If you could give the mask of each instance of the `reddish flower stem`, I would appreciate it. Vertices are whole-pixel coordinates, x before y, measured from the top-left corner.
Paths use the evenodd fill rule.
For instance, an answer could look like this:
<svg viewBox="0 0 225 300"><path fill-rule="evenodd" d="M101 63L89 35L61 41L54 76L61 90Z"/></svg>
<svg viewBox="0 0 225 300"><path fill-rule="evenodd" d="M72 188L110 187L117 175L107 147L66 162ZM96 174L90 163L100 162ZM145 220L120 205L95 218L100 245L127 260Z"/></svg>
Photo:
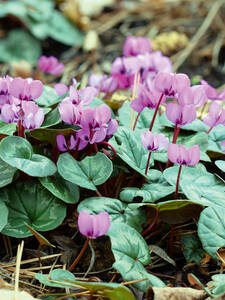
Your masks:
<svg viewBox="0 0 225 300"><path fill-rule="evenodd" d="M148 170L150 161L151 155L152 152L150 151L149 153L147 162L145 171L145 175L147 175Z"/></svg>
<svg viewBox="0 0 225 300"><path fill-rule="evenodd" d="M24 129L22 125L22 121L20 120L19 120L17 125L18 127L18 136L20 137L24 137Z"/></svg>
<svg viewBox="0 0 225 300"><path fill-rule="evenodd" d="M160 210L156 209L156 214L154 219L150 226L145 230L142 232L142 236L143 236L149 233L154 226L158 220L159 216L159 211Z"/></svg>
<svg viewBox="0 0 225 300"><path fill-rule="evenodd" d="M176 142L180 131L180 127L176 126L178 125L176 123L174 130L173 141L171 142L175 144Z"/></svg>
<svg viewBox="0 0 225 300"><path fill-rule="evenodd" d="M80 142L81 141L79 137L78 140L75 151L73 156L75 160L77 157L79 149L78 151L79 148Z"/></svg>
<svg viewBox="0 0 225 300"><path fill-rule="evenodd" d="M207 132L207 134L209 134L213 128L213 125Z"/></svg>
<svg viewBox="0 0 225 300"><path fill-rule="evenodd" d="M153 131L152 130L156 116L160 105L163 97L164 95L164 93L162 93L159 100L154 113L153 118L150 125L149 131Z"/></svg>
<svg viewBox="0 0 225 300"><path fill-rule="evenodd" d="M178 190L180 177L182 165L180 165L179 168L177 179L176 187L175 196L175 201L178 197Z"/></svg>
<svg viewBox="0 0 225 300"><path fill-rule="evenodd" d="M113 150L113 155L112 160L114 160L116 155L116 151L114 147L110 144L109 143L104 141L105 142L101 142L98 144L106 145L111 148L112 152Z"/></svg>
<svg viewBox="0 0 225 300"><path fill-rule="evenodd" d="M174 133L172 143L176 144L177 139L180 131L180 127L176 126L178 125L176 124L174 129ZM168 160L166 167L167 168L171 166L171 162Z"/></svg>
<svg viewBox="0 0 225 300"><path fill-rule="evenodd" d="M135 122L133 126L133 132L135 130L138 119L141 113L139 112L136 118Z"/></svg>
<svg viewBox="0 0 225 300"><path fill-rule="evenodd" d="M71 272L76 266L84 254L86 250L90 240L90 238L87 238L84 244L82 249L81 250L79 254L76 258L72 264L68 269L68 271L70 271Z"/></svg>
<svg viewBox="0 0 225 300"><path fill-rule="evenodd" d="M98 153L98 148L96 143L94 143L94 148L96 153Z"/></svg>

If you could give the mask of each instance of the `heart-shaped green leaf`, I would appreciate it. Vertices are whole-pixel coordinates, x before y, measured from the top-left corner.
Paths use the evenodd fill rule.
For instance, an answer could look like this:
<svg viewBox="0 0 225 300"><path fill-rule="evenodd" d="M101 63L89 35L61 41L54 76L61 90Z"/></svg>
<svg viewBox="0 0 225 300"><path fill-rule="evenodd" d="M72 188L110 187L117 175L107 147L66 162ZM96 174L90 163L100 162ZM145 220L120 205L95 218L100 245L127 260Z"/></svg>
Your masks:
<svg viewBox="0 0 225 300"><path fill-rule="evenodd" d="M27 11L25 6L24 3L23 3L19 1L9 1L5 2L5 1L0 3L0 17L4 17L10 14L13 15L18 16L16 17L22 18L26 15Z"/></svg>
<svg viewBox="0 0 225 300"><path fill-rule="evenodd" d="M39 273L35 274L35 278L45 285L49 286L60 287L65 287L63 288L69 287L73 288L78 287L89 290L91 292L96 292L95 293L101 292L101 297L113 300L135 300L135 299L131 291L127 288L119 284L115 283L111 283L89 282L79 281L75 280L75 276L67 270L57 269L50 272L49 276Z"/></svg>
<svg viewBox="0 0 225 300"><path fill-rule="evenodd" d="M198 224L198 234L203 246L205 250L212 258L217 259L216 253L219 248L225 247L225 208L214 206L216 207L208 207L203 210L200 216L200 218Z"/></svg>
<svg viewBox="0 0 225 300"><path fill-rule="evenodd" d="M150 262L150 254L149 249L145 241L141 235L137 231L131 227L125 224L115 223L117 224L112 224L108 233L111 240L113 255L114 253L115 261L113 267L119 271L124 279L128 281L133 280L144 279L143 281L133 284L137 287L145 292L150 285L161 287L164 287L165 285L161 280L154 276L147 273L143 265L148 265Z"/></svg>
<svg viewBox="0 0 225 300"><path fill-rule="evenodd" d="M0 209L1 213L0 224L0 232L1 232L3 228L4 228L7 223L8 219L8 209L4 202L1 199L0 202Z"/></svg>
<svg viewBox="0 0 225 300"><path fill-rule="evenodd" d="M224 182L214 175L208 172L201 173L197 172L190 176L186 176L182 177L180 184L182 191L186 196L189 199L193 202L198 203L201 205L214 207L215 205L223 208L225 204L225 196L224 198L225 189Z"/></svg>
<svg viewBox="0 0 225 300"><path fill-rule="evenodd" d="M197 165L193 167L187 166L182 166L182 167L180 178L180 182L181 180L188 181L186 180L192 181L196 178L197 178L203 174L206 174L207 172L203 164L197 164ZM176 185L179 167L180 166L176 165L175 166L168 168L164 170L163 175L166 181L171 185L177 186Z"/></svg>
<svg viewBox="0 0 225 300"><path fill-rule="evenodd" d="M210 288L210 292L212 297L216 297L222 294L223 295L225 294L225 274L217 274L212 276L212 281L208 282L208 284L207 284ZM223 296L221 297L223 298Z"/></svg>
<svg viewBox="0 0 225 300"><path fill-rule="evenodd" d="M215 162L216 166L223 172L225 172L225 161L223 160L218 160L216 161Z"/></svg>
<svg viewBox="0 0 225 300"><path fill-rule="evenodd" d="M0 134L9 135L13 135L14 132L16 132L16 127L17 129L16 123L6 123L1 120L0 121Z"/></svg>
<svg viewBox="0 0 225 300"><path fill-rule="evenodd" d="M53 175L56 171L56 166L51 160L44 156L36 154L33 154L33 150L31 145L26 139L19 137L13 136L9 136L5 138L0 142L0 158L5 162L11 166L16 168L31 176L43 177Z"/></svg>
<svg viewBox="0 0 225 300"><path fill-rule="evenodd" d="M70 272L66 270L60 269L55 269L50 272L49 276L40 273L36 273L34 277L38 280L43 284L48 286L65 288L68 287L73 286L73 282L75 285L75 276Z"/></svg>
<svg viewBox="0 0 225 300"><path fill-rule="evenodd" d="M75 130L71 128L59 129L42 128L38 128L38 129L33 130L30 132L31 136L40 141L45 141L49 142L54 148L56 145L56 139L57 135L61 134L65 136L69 136L75 133Z"/></svg>
<svg viewBox="0 0 225 300"><path fill-rule="evenodd" d="M41 46L39 41L37 40L27 32L25 30L19 29L15 29L17 30L11 30L7 36L8 37L3 40L1 40L0 47L0 51L1 55L0 57L0 61L8 63L24 60L28 61L30 63L36 63L38 60L41 54ZM34 47L30 47L31 44Z"/></svg>
<svg viewBox="0 0 225 300"><path fill-rule="evenodd" d="M140 137L136 137L136 136L133 131L128 128L123 127L119 127L119 128L114 136L114 138L112 138L110 142L115 148L119 157L133 169L142 175L146 177L145 172L145 168L146 166L149 153L142 145L141 142ZM151 156L150 165L154 164L153 163L153 160Z"/></svg>
<svg viewBox="0 0 225 300"><path fill-rule="evenodd" d="M184 251L183 251L185 259L186 259L187 263L194 262L196 262L198 265L204 256L204 252L201 246L201 244L197 236L198 235L190 234L188 235L183 235L181 240L184 248Z"/></svg>
<svg viewBox="0 0 225 300"><path fill-rule="evenodd" d="M88 212L97 214L97 213L105 211L109 213L110 217L111 223L124 223L129 225L134 228L138 231L140 232L142 229L141 223L142 225L145 221L145 216L142 210L140 209L133 210L129 208L126 204L117 199L102 197L91 197L93 198L88 198L84 200L79 204L78 209L77 207L79 213L80 212L84 210L88 211Z"/></svg>
<svg viewBox="0 0 225 300"><path fill-rule="evenodd" d="M213 152L223 153L224 148L223 147L221 144L221 142L225 140L225 135L224 124L223 126L222 124L217 126L212 129L208 136L209 136L209 142L208 149L206 150Z"/></svg>
<svg viewBox="0 0 225 300"><path fill-rule="evenodd" d="M32 226L35 230L40 231L47 231L55 228L61 224L66 215L66 205L55 197L39 183L35 181L27 181L25 182L18 182L11 185L0 190L0 200L4 201L7 206L9 211L8 222L4 228L2 232L7 235L19 238L28 236L32 235L30 231L25 224L26 223Z"/></svg>
<svg viewBox="0 0 225 300"><path fill-rule="evenodd" d="M144 184L142 188L139 189L134 187L129 187L122 190L120 194L120 199L124 201L131 202L133 201L135 197L141 197L143 202L149 202L153 203L158 200L162 198L167 196L175 191L175 186L170 185L163 177L161 172L160 171L161 176L155 180L151 180L151 184Z"/></svg>
<svg viewBox="0 0 225 300"><path fill-rule="evenodd" d="M83 40L84 36L82 32L73 24L61 13L58 11L54 10L54 11L51 16L47 25L48 27L48 35L52 38L64 44L71 46L78 46L82 45Z"/></svg>
<svg viewBox="0 0 225 300"><path fill-rule="evenodd" d="M13 179L15 173L17 169L4 162L4 161L0 159L0 187L2 187L7 185L11 183Z"/></svg>
<svg viewBox="0 0 225 300"><path fill-rule="evenodd" d="M87 157L79 162L74 159L69 153L64 153L60 155L57 163L58 171L63 178L79 186L92 190L96 190L96 186L101 184L105 182L110 176L113 170L112 162L107 156L102 153L98 152L95 156Z"/></svg>
<svg viewBox="0 0 225 300"><path fill-rule="evenodd" d="M59 124L62 120L58 110L58 107L55 108L48 113L45 117L44 121L41 126L41 128L46 128Z"/></svg>
<svg viewBox="0 0 225 300"><path fill-rule="evenodd" d="M39 178L40 181L43 186L47 189L55 196L65 202L73 204L78 202L79 198L79 191L78 187L74 184L64 179L56 173L54 176L48 177Z"/></svg>

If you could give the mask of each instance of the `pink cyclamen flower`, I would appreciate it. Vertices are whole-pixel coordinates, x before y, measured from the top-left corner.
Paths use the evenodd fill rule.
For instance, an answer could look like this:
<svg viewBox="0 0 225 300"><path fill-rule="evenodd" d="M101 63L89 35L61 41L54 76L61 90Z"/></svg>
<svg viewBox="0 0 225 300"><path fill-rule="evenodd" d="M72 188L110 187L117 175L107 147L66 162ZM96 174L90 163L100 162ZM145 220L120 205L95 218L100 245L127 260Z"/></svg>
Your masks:
<svg viewBox="0 0 225 300"><path fill-rule="evenodd" d="M96 96L97 96L98 92L96 88L92 87L87 87L81 90L76 90L72 85L69 90L69 97L67 97L62 101L71 101L72 103L73 104L77 106L89 105Z"/></svg>
<svg viewBox="0 0 225 300"><path fill-rule="evenodd" d="M17 123L20 119L22 122L22 124L25 129L32 129L39 128L42 124L44 120L44 111L38 107L38 105L32 101L21 101L21 106L17 106L14 104L7 104L3 105L1 112L1 117L4 122L9 123L13 123L11 122Z"/></svg>
<svg viewBox="0 0 225 300"><path fill-rule="evenodd" d="M44 56L42 56L39 58L38 65L42 71L49 73L53 75L57 75L64 71L64 64L59 62L57 58L53 56L48 57Z"/></svg>
<svg viewBox="0 0 225 300"><path fill-rule="evenodd" d="M208 84L205 80L202 80L200 81L202 85L205 89L206 95L209 100L220 100L224 101L225 99L225 88L220 94L217 90L217 89Z"/></svg>
<svg viewBox="0 0 225 300"><path fill-rule="evenodd" d="M191 149L186 149L183 145L171 144L170 144L168 148L168 159L173 163L179 164L180 165L193 166L197 164L199 162L200 158L200 149L198 145L195 145L190 148Z"/></svg>
<svg viewBox="0 0 225 300"><path fill-rule="evenodd" d="M149 39L144 37L138 37L131 36L127 37L124 43L123 50L123 54L125 57L130 56L135 56L139 54L141 54L150 53L152 50L151 44Z"/></svg>
<svg viewBox="0 0 225 300"><path fill-rule="evenodd" d="M39 98L41 95L43 91L43 85L41 81L37 80L33 80L29 81L28 79L24 79L19 77L15 78L14 78L10 84L9 89L9 93L13 96L21 100L25 100L27 101Z"/></svg>
<svg viewBox="0 0 225 300"><path fill-rule="evenodd" d="M91 215L86 211L81 211L78 217L78 227L81 234L89 238L94 239L101 236L105 235L108 231L110 227L110 218L108 213L106 212L100 212L99 214L95 214Z"/></svg>
<svg viewBox="0 0 225 300"><path fill-rule="evenodd" d="M111 114L110 110L108 106L104 104L97 106L93 109L89 107L86 108L82 110L80 125L82 129L80 130L79 130L78 134L81 139L81 140L88 141L90 144L99 143L103 141L110 136L114 135L113 134L117 129L118 125L116 119L115 121L111 120Z"/></svg>
<svg viewBox="0 0 225 300"><path fill-rule="evenodd" d="M167 103L166 108L166 114L167 118L177 126L179 127L183 126L192 122L196 119L196 111L193 105L181 105L173 103L169 102L171 103Z"/></svg>
<svg viewBox="0 0 225 300"><path fill-rule="evenodd" d="M220 124L221 124L225 125L225 110L221 105L216 102L212 102L210 106L208 115L203 119L203 121L206 125L210 126L210 128L214 127Z"/></svg>
<svg viewBox="0 0 225 300"><path fill-rule="evenodd" d="M169 142L169 139L162 134L153 133L148 130L144 132L143 132L141 136L141 141L143 146L148 150L152 152L154 152L159 151L164 149L168 146Z"/></svg>
<svg viewBox="0 0 225 300"><path fill-rule="evenodd" d="M179 95L185 88L190 87L190 81L187 75L180 73L181 74L176 74L164 72L159 72L156 76L154 80L154 87L155 89L169 97L173 97Z"/></svg>
<svg viewBox="0 0 225 300"><path fill-rule="evenodd" d="M81 116L81 108L78 107L74 105L73 104L70 100L67 99L67 100L64 99L59 105L58 109L61 117L64 122L70 124L79 124Z"/></svg>
<svg viewBox="0 0 225 300"><path fill-rule="evenodd" d="M187 87L183 89L183 91L179 94L178 99L179 104L184 105L193 105L194 107L198 107L204 105L207 99L205 88L201 85L196 85L192 87Z"/></svg>

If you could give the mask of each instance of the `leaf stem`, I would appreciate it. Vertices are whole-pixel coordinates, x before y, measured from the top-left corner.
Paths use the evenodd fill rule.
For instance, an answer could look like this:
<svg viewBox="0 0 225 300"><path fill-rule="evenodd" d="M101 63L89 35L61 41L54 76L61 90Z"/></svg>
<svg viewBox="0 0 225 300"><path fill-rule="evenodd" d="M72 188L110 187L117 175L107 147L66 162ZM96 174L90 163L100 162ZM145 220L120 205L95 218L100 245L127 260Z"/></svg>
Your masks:
<svg viewBox="0 0 225 300"><path fill-rule="evenodd" d="M160 210L156 209L156 213L155 217L153 221L147 229L142 232L142 236L147 235L145 234L149 233L156 223L159 217L159 211Z"/></svg>
<svg viewBox="0 0 225 300"><path fill-rule="evenodd" d="M172 143L175 144L176 144L177 139L180 131L180 127L177 126L177 123L174 128L174 133ZM168 160L168 161L166 165L166 169L167 168L171 166L171 163L169 159Z"/></svg>
<svg viewBox="0 0 225 300"><path fill-rule="evenodd" d="M160 105L163 97L164 95L164 93L162 93L160 97L154 113L153 118L150 125L149 131L153 131L152 130L156 116Z"/></svg>
<svg viewBox="0 0 225 300"><path fill-rule="evenodd" d="M181 166L180 164L177 178L176 186L175 197L175 201L178 197L178 189L180 177L182 165Z"/></svg>
<svg viewBox="0 0 225 300"><path fill-rule="evenodd" d="M106 145L111 148L112 152L113 150L113 155L112 160L114 160L116 156L116 151L114 147L110 144L108 142L104 141L105 142L101 142L98 144Z"/></svg>
<svg viewBox="0 0 225 300"><path fill-rule="evenodd" d="M99 198L100 197L104 197L102 195L98 190L97 188L95 191Z"/></svg>
<svg viewBox="0 0 225 300"><path fill-rule="evenodd" d="M150 161L151 155L152 152L150 151L149 153L147 162L145 171L145 175L147 175L148 170Z"/></svg>
<svg viewBox="0 0 225 300"><path fill-rule="evenodd" d="M68 269L68 271L70 271L71 272L76 266L84 254L86 250L90 240L90 238L87 238L84 244L82 249L81 250L79 254L76 258L72 264Z"/></svg>

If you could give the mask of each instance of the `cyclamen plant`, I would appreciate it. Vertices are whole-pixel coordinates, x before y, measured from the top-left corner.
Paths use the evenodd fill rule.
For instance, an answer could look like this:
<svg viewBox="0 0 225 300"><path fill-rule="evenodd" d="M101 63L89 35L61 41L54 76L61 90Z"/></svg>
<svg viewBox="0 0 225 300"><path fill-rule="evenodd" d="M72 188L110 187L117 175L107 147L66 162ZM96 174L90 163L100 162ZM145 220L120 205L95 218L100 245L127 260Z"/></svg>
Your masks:
<svg viewBox="0 0 225 300"><path fill-rule="evenodd" d="M174 234L177 223L183 226L193 217L198 224L198 228L193 225L194 231L198 231L198 240L202 253L206 252L214 259L218 259L218 249L224 247L225 239L223 230L224 224L215 229L210 225L223 223L221 215L224 209L224 184L221 178L207 171L210 163L212 167L216 156L218 169L224 161L224 90L220 93L204 81L195 86L191 86L191 79L185 74L172 72L172 64L169 58L164 56L160 51L153 52L150 42L147 38L128 37L125 42L122 57L117 57L112 64L110 75L90 75L88 87L81 88L74 77L70 86L58 81L48 87L38 80L7 77L0 78L0 107L1 111L0 134L0 207L4 214L0 219L0 230L2 234L19 238L30 237L31 232L24 223L24 219L34 231L50 231L63 224L63 228L67 226L68 221L67 217L72 215L78 234L74 237L78 246L85 236L84 246L72 264L67 268L71 272L82 264L82 257L91 239L101 242L101 236L105 235L104 240L110 239L112 252L115 261L112 267L120 273L122 278L144 292L151 286L164 287L165 283L151 272L152 260L149 249L150 235L156 237L159 247L173 249ZM55 58L42 57L39 61L39 67L44 72L57 76L63 71L63 65ZM119 90L124 90L131 95L116 112L105 102ZM148 217L145 205L156 212L153 220ZM196 259L194 253L189 259L183 252L188 263ZM203 114L210 102L208 115Z"/></svg>

